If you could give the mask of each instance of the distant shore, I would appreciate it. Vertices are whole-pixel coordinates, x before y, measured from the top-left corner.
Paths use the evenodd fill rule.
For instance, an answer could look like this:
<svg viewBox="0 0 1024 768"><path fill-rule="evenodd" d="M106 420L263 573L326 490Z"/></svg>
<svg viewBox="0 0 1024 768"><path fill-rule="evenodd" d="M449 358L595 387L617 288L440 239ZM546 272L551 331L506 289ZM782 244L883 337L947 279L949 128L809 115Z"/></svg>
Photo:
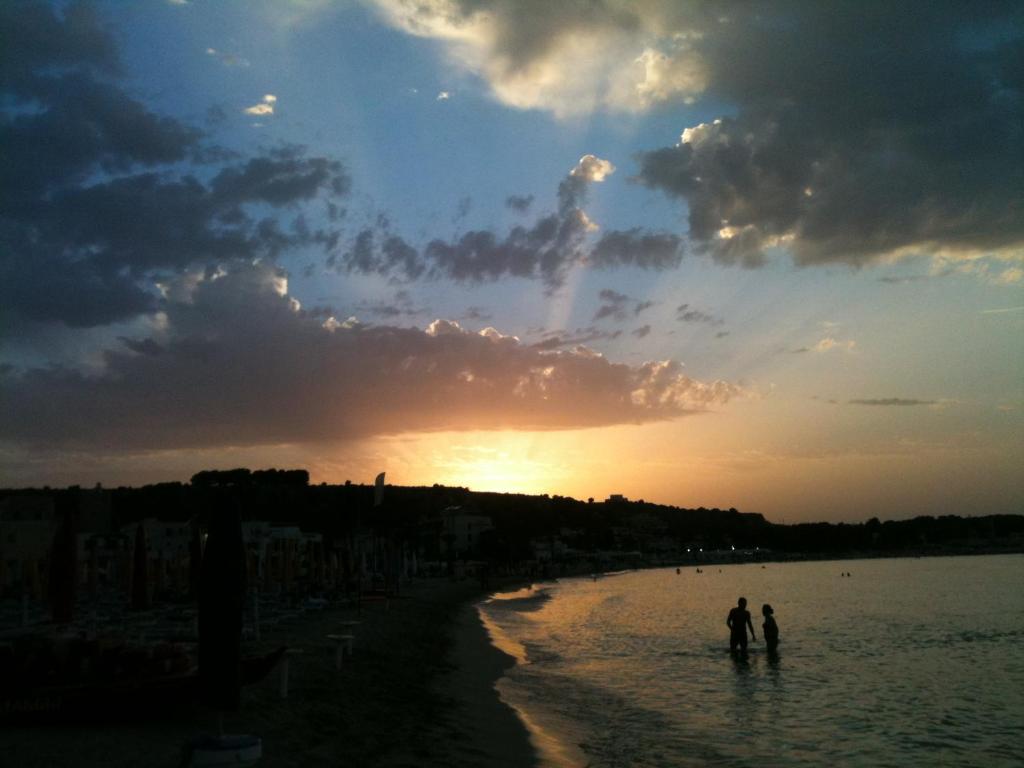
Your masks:
<svg viewBox="0 0 1024 768"><path fill-rule="evenodd" d="M347 765L452 767L537 765L537 758L526 730L512 709L502 703L494 684L513 660L491 644L474 605L484 595L475 582L431 578L403 588L402 596L389 604L365 606L360 616L350 607L304 613L287 627L266 627L257 650L283 645L302 650L290 660L289 698L279 698L279 669L260 684L243 689L242 709L225 717L225 732L256 734L262 738L264 756L259 765L268 768ZM72 766L84 768L119 766L178 766L183 744L194 735L215 730L215 714L192 708L174 716L151 721L92 727L3 728L4 762L24 768ZM334 644L326 637L350 620L357 620L354 656L345 659L341 671L334 669Z"/></svg>

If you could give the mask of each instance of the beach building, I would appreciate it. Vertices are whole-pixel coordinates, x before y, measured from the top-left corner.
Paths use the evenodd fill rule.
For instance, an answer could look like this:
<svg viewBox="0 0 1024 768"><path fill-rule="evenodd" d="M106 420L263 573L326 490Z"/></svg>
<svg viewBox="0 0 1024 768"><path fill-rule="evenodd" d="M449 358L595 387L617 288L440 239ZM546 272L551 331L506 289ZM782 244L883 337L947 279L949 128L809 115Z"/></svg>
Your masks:
<svg viewBox="0 0 1024 768"><path fill-rule="evenodd" d="M0 500L0 592L26 584L35 599L41 599L44 574L56 528L55 505L52 496L41 494L14 494Z"/></svg>
<svg viewBox="0 0 1024 768"><path fill-rule="evenodd" d="M474 513L461 506L453 506L445 509L443 513L444 527L444 536L449 549L448 554L455 557L465 557L477 552L481 534L494 528L492 517Z"/></svg>
<svg viewBox="0 0 1024 768"><path fill-rule="evenodd" d="M76 538L77 560L80 584L84 584L90 596L126 581L127 577L122 571L130 566L130 548L133 538L126 533L114 531L101 533L78 533Z"/></svg>
<svg viewBox="0 0 1024 768"><path fill-rule="evenodd" d="M119 573L128 568L128 557L133 548L137 530L141 526L145 536L147 559L147 578L154 593L162 593L168 590L177 592L187 590L190 558L189 546L192 532L190 523L186 521L166 521L155 518L146 518L140 521L123 526L121 532L126 542L132 542L128 549L116 555L114 561ZM124 582L124 576L121 572L120 580Z"/></svg>
<svg viewBox="0 0 1024 768"><path fill-rule="evenodd" d="M534 554L534 558L540 562L551 562L557 560L562 560L566 558L570 551L569 547L558 537L538 537L531 540L530 544Z"/></svg>
<svg viewBox="0 0 1024 768"><path fill-rule="evenodd" d="M321 582L324 576L326 555L322 533L304 532L297 526L277 525L253 522L243 525L243 535L247 535L246 545L259 551L260 567L264 591L289 591L300 583Z"/></svg>
<svg viewBox="0 0 1024 768"><path fill-rule="evenodd" d="M191 534L191 528L189 522L173 521L164 521L154 518L146 518L140 521L123 526L120 531L126 536L134 537L138 526L142 526L144 531L147 545L147 551L152 558L161 557L168 559L174 559L188 556L189 543Z"/></svg>

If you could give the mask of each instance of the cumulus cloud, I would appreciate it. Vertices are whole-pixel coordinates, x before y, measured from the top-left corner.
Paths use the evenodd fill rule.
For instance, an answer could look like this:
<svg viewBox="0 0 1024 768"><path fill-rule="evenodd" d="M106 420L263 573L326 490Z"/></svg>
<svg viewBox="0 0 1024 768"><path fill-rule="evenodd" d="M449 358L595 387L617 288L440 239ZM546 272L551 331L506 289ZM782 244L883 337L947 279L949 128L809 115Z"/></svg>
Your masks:
<svg viewBox="0 0 1024 768"><path fill-rule="evenodd" d="M272 94L266 94L259 103L244 109L244 113L255 116L269 116L274 114L275 106L278 98Z"/></svg>
<svg viewBox="0 0 1024 768"><path fill-rule="evenodd" d="M596 3L564 2L523 4L514 0L494 0L485 3L456 0L375 0L384 20L410 34L442 41L453 64L483 78L497 100L514 107L544 109L563 117L599 109L638 111L674 98L687 99L701 92L705 85L705 69L693 46L693 40L682 22L690 3L667 2L637 4L624 0Z"/></svg>
<svg viewBox="0 0 1024 768"><path fill-rule="evenodd" d="M1021 183L1019 153L1024 112L1020 61L1024 44L1020 5L996 2L983 4L888 5L883 9L856 3L803 4L767 3L729 9L727 23L708 23L695 46L708 70L707 92L734 106L731 115L684 129L677 145L640 154L640 182L685 201L690 236L699 250L724 263L758 267L773 248L786 248L801 265L837 262L860 264L909 253L962 255L1019 248L1024 239L1024 187Z"/></svg>
<svg viewBox="0 0 1024 768"><path fill-rule="evenodd" d="M499 101L518 108L545 109L561 117L597 110L644 110L660 103L687 103L699 98L718 111L717 119L679 127L679 143L640 154L639 181L683 201L694 248L724 263L758 268L774 249L785 249L802 265L840 262L857 265L904 254L1020 253L1024 235L1024 196L1019 157L1024 121L1024 17L1019 3L999 0L982 3L865 3L860 0L814 3L768 0L754 4L713 4L682 0L531 3L527 11L519 0L375 0L384 20L410 34L440 41L454 65L480 76ZM1022 279L1008 270L1004 282Z"/></svg>
<svg viewBox="0 0 1024 768"><path fill-rule="evenodd" d="M559 211L539 217L531 226L516 225L503 234L488 230L471 230L452 240L435 238L419 249L391 232L389 222L385 219L359 232L342 258L332 265L348 272L380 275L405 280L442 277L461 282L491 281L506 276L542 279L551 290L561 286L568 269L586 260L586 236L597 228L582 209L589 185L603 181L615 168L609 161L586 154L564 177L558 187Z"/></svg>
<svg viewBox="0 0 1024 768"><path fill-rule="evenodd" d="M740 394L738 387L722 381L702 382L685 375L677 362L661 361L632 366L614 363L586 348L544 351L490 328L476 334L449 320L436 319L425 330L322 321L299 307L286 292L286 277L271 264L236 265L214 279L204 276L187 289L188 300L166 302L164 329L105 351L102 369L91 373L60 367L2 372L5 396L0 404L0 441L36 449L68 447L124 450L306 442L411 431L508 428L559 429L671 419L719 405Z"/></svg>
<svg viewBox="0 0 1024 768"><path fill-rule="evenodd" d="M285 147L245 159L206 143L200 130L153 112L125 92L118 83L120 65L115 41L88 6L74 3L59 14L47 4L0 4L0 23L9 35L0 50L0 146L4 147L5 179L0 188L0 302L9 321L56 322L81 328L129 319L157 308L159 297L152 287L164 273L180 272L190 266L239 259L272 258L299 245L332 246L338 234L310 227L296 206L320 198L346 195L349 178L338 161L309 156L299 147ZM291 221L278 217L291 211Z"/></svg>

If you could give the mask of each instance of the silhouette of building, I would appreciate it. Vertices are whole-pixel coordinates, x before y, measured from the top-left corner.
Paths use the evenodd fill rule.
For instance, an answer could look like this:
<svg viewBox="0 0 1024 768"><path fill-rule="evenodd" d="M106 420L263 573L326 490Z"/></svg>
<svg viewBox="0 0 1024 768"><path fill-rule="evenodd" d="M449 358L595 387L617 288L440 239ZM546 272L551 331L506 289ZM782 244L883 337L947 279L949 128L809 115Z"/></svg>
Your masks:
<svg viewBox="0 0 1024 768"><path fill-rule="evenodd" d="M444 536L449 548L449 554L455 557L463 557L475 554L478 550L481 534L494 528L492 517L473 512L461 506L453 506L445 509L443 513L444 525Z"/></svg>
<svg viewBox="0 0 1024 768"><path fill-rule="evenodd" d="M43 597L43 586L53 538L57 526L54 498L45 494L14 494L0 500L0 593L25 585L36 600Z"/></svg>

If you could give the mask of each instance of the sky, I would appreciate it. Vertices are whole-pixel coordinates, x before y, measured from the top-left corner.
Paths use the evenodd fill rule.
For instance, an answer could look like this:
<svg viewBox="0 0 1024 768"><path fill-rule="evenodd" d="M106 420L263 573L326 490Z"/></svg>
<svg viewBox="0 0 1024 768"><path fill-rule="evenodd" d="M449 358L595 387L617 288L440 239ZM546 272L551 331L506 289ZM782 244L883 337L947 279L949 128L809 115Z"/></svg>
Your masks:
<svg viewBox="0 0 1024 768"><path fill-rule="evenodd" d="M384 470L390 482L601 498L613 493L682 507L734 507L782 522L1024 512L1024 8L1016 2L686 2L682 0L237 0L150 0L138 3L0 3L0 485L129 485L183 479L208 468L306 467L313 482L367 482Z"/></svg>

